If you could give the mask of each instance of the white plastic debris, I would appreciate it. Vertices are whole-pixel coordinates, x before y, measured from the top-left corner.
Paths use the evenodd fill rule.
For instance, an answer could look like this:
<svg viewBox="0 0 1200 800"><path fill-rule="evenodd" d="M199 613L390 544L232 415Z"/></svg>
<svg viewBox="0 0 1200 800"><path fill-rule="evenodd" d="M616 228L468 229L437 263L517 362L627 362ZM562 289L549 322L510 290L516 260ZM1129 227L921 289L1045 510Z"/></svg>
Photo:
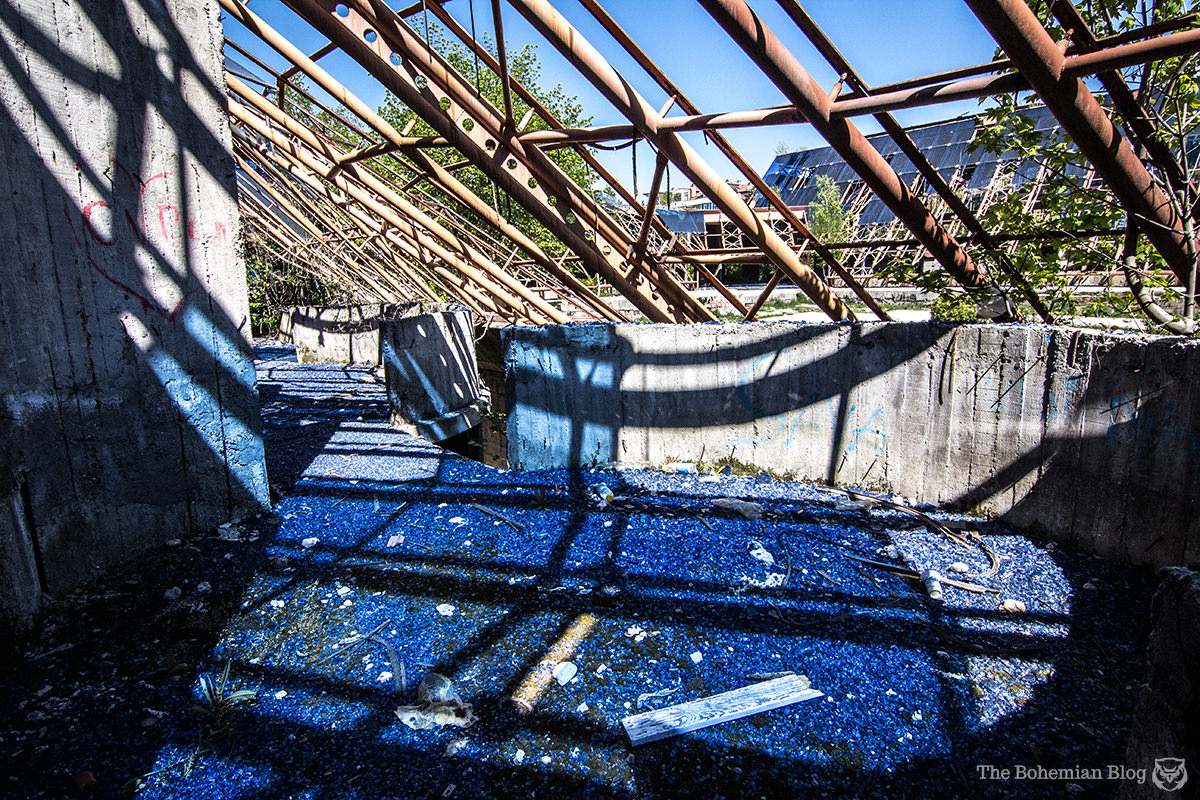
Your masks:
<svg viewBox="0 0 1200 800"><path fill-rule="evenodd" d="M684 474L695 474L697 471L696 464L691 462L675 462L664 465L663 471L667 473Z"/></svg>
<svg viewBox="0 0 1200 800"><path fill-rule="evenodd" d="M1026 604L1022 601L1009 598L1011 599L1005 599L1001 604L1000 608L1003 612L1010 613L1025 613L1027 610Z"/></svg>
<svg viewBox="0 0 1200 800"><path fill-rule="evenodd" d="M387 542L386 547L391 548L396 547L402 544L406 540L403 534L395 534L390 536Z"/></svg>
<svg viewBox="0 0 1200 800"><path fill-rule="evenodd" d="M437 614L448 617L453 615L455 611L455 606L447 603L443 603L436 606Z"/></svg>
<svg viewBox="0 0 1200 800"><path fill-rule="evenodd" d="M755 540L752 544L750 552L751 556L769 566L773 566L775 562L773 555L765 549L764 545L759 541Z"/></svg>
<svg viewBox="0 0 1200 800"><path fill-rule="evenodd" d="M644 633L644 629L640 626L635 624L626 629L625 635L630 638L635 637L640 634Z"/></svg>
<svg viewBox="0 0 1200 800"><path fill-rule="evenodd" d="M690 657L693 663L698 664L703 661L703 654L698 651L692 653Z"/></svg>
<svg viewBox="0 0 1200 800"><path fill-rule="evenodd" d="M390 681L393 677L393 673L390 671L382 671L377 678L377 682L384 683Z"/></svg>
<svg viewBox="0 0 1200 800"><path fill-rule="evenodd" d="M348 587L344 586L340 586L337 590L337 594L340 596L344 596L351 593L353 591Z"/></svg>
<svg viewBox="0 0 1200 800"><path fill-rule="evenodd" d="M279 599L272 599L269 603L271 607L276 608L284 608L286 604L285 600Z"/></svg>
<svg viewBox="0 0 1200 800"><path fill-rule="evenodd" d="M523 749L518 749L513 756L513 764L519 765L523 763L525 759L526 754Z"/></svg>
<svg viewBox="0 0 1200 800"><path fill-rule="evenodd" d="M286 690L278 690L274 695L275 699L280 700L287 696Z"/></svg>
<svg viewBox="0 0 1200 800"><path fill-rule="evenodd" d="M449 519L448 523L460 526L467 524L467 521L464 517L456 516Z"/></svg>
<svg viewBox="0 0 1200 800"><path fill-rule="evenodd" d="M306 549L309 549L315 546L319 543L319 537L307 537L301 541L301 546Z"/></svg>
<svg viewBox="0 0 1200 800"><path fill-rule="evenodd" d="M577 673L577 668L575 664L567 660L556 665L552 673L554 677L560 685L565 685L571 681Z"/></svg>
<svg viewBox="0 0 1200 800"><path fill-rule="evenodd" d="M447 726L466 728L476 721L471 705L463 702L449 679L439 674L430 672L424 677L416 689L418 705L398 707L395 711L396 716L407 726L415 730L422 730Z"/></svg>
<svg viewBox="0 0 1200 800"><path fill-rule="evenodd" d="M588 711L590 706L585 702L581 702L576 709L578 713L584 713Z"/></svg>
<svg viewBox="0 0 1200 800"><path fill-rule="evenodd" d="M712 501L714 506L735 511L743 516L746 520L758 520L762 518L763 512L763 508L760 504L741 500L733 498L717 498Z"/></svg>
<svg viewBox="0 0 1200 800"><path fill-rule="evenodd" d="M949 572L959 574L966 574L970 568L965 562L957 561L950 564L947 568Z"/></svg>

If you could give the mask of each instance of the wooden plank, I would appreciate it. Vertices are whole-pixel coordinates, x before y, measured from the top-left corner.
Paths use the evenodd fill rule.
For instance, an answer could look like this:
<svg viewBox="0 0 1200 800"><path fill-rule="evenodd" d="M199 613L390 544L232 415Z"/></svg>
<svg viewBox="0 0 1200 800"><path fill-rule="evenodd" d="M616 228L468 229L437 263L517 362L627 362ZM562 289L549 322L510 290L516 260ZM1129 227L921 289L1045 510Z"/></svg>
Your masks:
<svg viewBox="0 0 1200 800"><path fill-rule="evenodd" d="M631 745L639 745L690 732L800 702L824 696L822 692L812 689L808 679L802 675L789 675L705 698L624 718L622 722Z"/></svg>

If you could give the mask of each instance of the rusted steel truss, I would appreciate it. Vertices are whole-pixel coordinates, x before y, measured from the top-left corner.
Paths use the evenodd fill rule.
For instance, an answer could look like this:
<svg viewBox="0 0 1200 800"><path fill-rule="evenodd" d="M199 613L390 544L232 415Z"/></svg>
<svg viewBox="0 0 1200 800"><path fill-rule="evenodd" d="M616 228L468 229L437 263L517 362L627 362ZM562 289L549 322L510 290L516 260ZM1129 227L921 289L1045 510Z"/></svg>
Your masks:
<svg viewBox="0 0 1200 800"><path fill-rule="evenodd" d="M549 0L507 0L513 12L522 16L625 116L627 124L568 129L508 69L501 0L490 0L497 49L489 51L435 0L393 11L385 0L280 0L328 40L309 56L236 0L219 0L227 15L278 52L288 65L276 71L234 39L229 45L264 74L252 82L227 73L241 209L246 228L268 253L365 295L387 300L455 298L490 319L541 325L582 319L699 322L716 318L694 289L707 283L740 314L751 320L782 280L792 281L834 320L855 318L846 300L809 265L815 257L879 319L887 316L837 255L871 243L822 243L719 132L726 128L802 123L812 124L896 216L908 235L876 243L879 248L920 245L968 290L987 289L993 282L971 254L976 246L995 251L998 242L943 175L939 174L889 112L902 108L1026 89L1034 89L1180 278L1187 280L1195 247L1187 243L1182 210L1171 199L1188 180L1117 70L1131 65L1200 51L1200 30L1190 29L1195 14L1106 38L1096 38L1067 0L1053 4L1072 41L1060 47L1021 0L965 0L1009 56L989 63L872 88L860 77L797 0L777 0L791 20L842 77L832 91L822 89L744 0L697 0L790 101L774 108L704 113L595 0L580 2L670 99L661 109L652 108ZM674 167L704 193L740 233L741 249L715 252L669 230L655 212L656 192L667 169ZM646 204L610 174L588 147L603 142L636 143L641 138L657 152L653 189ZM487 101L406 19L431 14L498 81L503 93L499 108ZM322 66L338 50L353 59L415 114L399 131ZM953 219L952 227L899 178L850 120L872 114L916 167ZM769 208L752 209L679 134L699 130L739 169ZM547 153L569 147L629 206L617 215L568 177ZM749 309L719 278L720 264L773 265L774 275ZM1097 74L1130 126L1128 135L1157 169L1149 172L1081 80ZM537 220L555 242L538 242L515 223L501 195ZM492 189L477 194L460 176L472 166ZM1049 313L1016 273L1008 275L1044 319ZM629 302L624 311L597 290L597 280ZM436 134L411 135L418 118ZM453 147L455 164L431 150Z"/></svg>

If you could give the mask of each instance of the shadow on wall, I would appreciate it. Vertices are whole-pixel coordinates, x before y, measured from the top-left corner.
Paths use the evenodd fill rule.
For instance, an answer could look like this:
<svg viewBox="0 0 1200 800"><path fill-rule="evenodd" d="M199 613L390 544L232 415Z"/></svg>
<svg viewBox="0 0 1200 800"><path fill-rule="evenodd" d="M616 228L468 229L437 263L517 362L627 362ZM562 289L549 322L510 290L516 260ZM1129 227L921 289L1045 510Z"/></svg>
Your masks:
<svg viewBox="0 0 1200 800"><path fill-rule="evenodd" d="M854 325L760 324L692 326L606 325L508 329L505 341L509 450L514 466L525 469L602 464L657 466L674 460L715 462L727 456L805 480L864 486L955 508L997 515L1022 526L1037 527L1086 550L1140 564L1178 564L1200 556L1194 489L1200 469L1200 406L1186 390L1200 363L1200 347L1165 337L1128 336L1033 326L947 326L935 323L873 323Z"/></svg>
<svg viewBox="0 0 1200 800"><path fill-rule="evenodd" d="M157 541L203 529L266 503L267 488L253 371L249 358L246 283L239 250L237 209L220 70L220 25L215 4L196 0L135 1L122 4L68 4L47 2L0 6L0 116L4 135L0 243L10 278L0 292L4 337L3 409L6 447L0 457L0 490L7 500L0 515L0 571L15 591L5 593L0 619L10 625L31 617L43 600Z"/></svg>

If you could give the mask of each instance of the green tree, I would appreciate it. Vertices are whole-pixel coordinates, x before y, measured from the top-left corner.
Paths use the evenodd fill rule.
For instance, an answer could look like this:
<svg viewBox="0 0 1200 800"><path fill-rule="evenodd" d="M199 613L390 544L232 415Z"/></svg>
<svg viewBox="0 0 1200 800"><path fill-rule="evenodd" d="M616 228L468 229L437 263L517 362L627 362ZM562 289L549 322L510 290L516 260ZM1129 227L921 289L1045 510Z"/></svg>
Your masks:
<svg viewBox="0 0 1200 800"><path fill-rule="evenodd" d="M560 84L547 89L542 86L540 65L535 44L528 44L521 48L507 50L508 68L512 79L521 84L566 127L587 127L593 119L585 114L577 98L568 95ZM480 197L492 204L504 217L540 245L547 253L557 256L565 250L564 246L530 214L495 185L484 173L472 165L456 171L456 177ZM430 44L497 109L503 108L503 91L501 79L461 44L447 36L440 28L431 28L429 32ZM589 191L597 176L578 153L569 147L549 151L548 156L575 183ZM408 124L415 114L389 91L379 109L379 113L399 130ZM429 149L426 153L443 165L460 161L464 157L454 148ZM436 135L436 130L420 119L412 130L412 136ZM513 116L522 119L529 106L513 93ZM549 125L536 112L525 130L548 130ZM485 36L481 43L491 52L496 52L492 40Z"/></svg>
<svg viewBox="0 0 1200 800"><path fill-rule="evenodd" d="M843 242L849 237L852 225L851 215L841 204L841 192L836 182L827 174L818 174L816 178L817 196L814 202L809 205L807 213L807 225L814 235L821 241L826 243Z"/></svg>

